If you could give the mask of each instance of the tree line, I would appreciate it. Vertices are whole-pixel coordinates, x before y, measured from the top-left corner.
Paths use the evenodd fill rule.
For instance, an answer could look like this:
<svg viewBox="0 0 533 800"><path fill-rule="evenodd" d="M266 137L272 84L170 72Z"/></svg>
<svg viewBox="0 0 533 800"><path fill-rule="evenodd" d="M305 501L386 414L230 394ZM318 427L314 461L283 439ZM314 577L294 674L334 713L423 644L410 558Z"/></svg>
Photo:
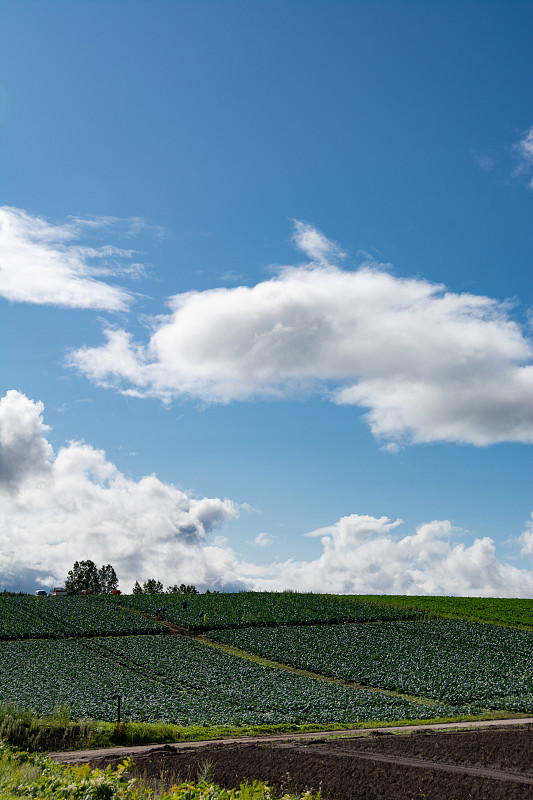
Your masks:
<svg viewBox="0 0 533 800"><path fill-rule="evenodd" d="M78 594L82 592L90 592L94 594L108 594L118 590L118 580L115 570L111 564L104 565L98 568L92 560L83 560L74 562L73 567L68 573L65 583L65 588L69 594ZM195 586L183 584L179 585L175 584L167 587L165 591L160 580L149 578L142 585L136 580L133 590L133 594L159 594L163 593L181 595L199 594ZM206 594L217 593L207 590Z"/></svg>

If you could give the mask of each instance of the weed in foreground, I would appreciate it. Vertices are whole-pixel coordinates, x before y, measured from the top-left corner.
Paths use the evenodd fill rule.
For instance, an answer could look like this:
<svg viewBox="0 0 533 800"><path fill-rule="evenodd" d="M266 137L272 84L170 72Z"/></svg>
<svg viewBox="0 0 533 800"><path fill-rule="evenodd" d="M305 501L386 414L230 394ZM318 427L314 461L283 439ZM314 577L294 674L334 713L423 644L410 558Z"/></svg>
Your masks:
<svg viewBox="0 0 533 800"><path fill-rule="evenodd" d="M41 796L50 800L68 797L72 800L276 800L270 788L265 783L242 784L240 788L227 790L210 783L193 784L185 783L171 787L168 791L158 791L130 776L131 760L127 759L114 770L110 767L103 769L91 769L90 765L74 766L61 765L44 756L33 754L13 748L0 741L0 797L4 800L16 800L20 798ZM320 800L320 796L306 792L300 795L285 793L280 800Z"/></svg>

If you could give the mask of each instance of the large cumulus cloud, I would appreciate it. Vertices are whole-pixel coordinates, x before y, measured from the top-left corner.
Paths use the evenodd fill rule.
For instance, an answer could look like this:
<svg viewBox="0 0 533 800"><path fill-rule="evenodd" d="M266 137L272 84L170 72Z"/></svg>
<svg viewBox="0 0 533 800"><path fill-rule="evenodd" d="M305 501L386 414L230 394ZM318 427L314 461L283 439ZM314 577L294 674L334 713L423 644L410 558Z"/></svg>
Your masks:
<svg viewBox="0 0 533 800"><path fill-rule="evenodd" d="M42 579L50 576L49 583L61 583L75 560L91 559L97 563L113 563L125 587L137 580L155 576L169 582L207 584L223 580L231 581L231 573L224 572L224 558L217 559L216 548L205 551L208 535L212 530L238 515L238 506L228 499L192 497L171 484L164 483L151 474L136 481L126 477L106 457L104 452L82 442L72 442L55 453L46 439L47 429L42 420L42 404L34 402L18 391L11 390L0 401L0 446L2 470L0 525L1 532L0 579L5 584L16 582L16 576L28 569Z"/></svg>
<svg viewBox="0 0 533 800"><path fill-rule="evenodd" d="M156 319L148 343L136 343L125 329L108 328L103 346L82 348L71 354L69 362L96 383L115 387L127 394L159 397L166 401L182 396L213 402L285 397L304 392L320 392L339 404L352 404L367 410L366 418L375 436L396 444L445 441L485 445L498 442L533 442L533 386L532 345L511 315L508 304L483 296L455 293L425 280L396 277L374 263L350 272L334 264L344 255L317 230L297 222L294 241L310 260L252 287L220 288L177 295L169 300L171 312Z"/></svg>
<svg viewBox="0 0 533 800"><path fill-rule="evenodd" d="M398 534L395 530L402 524L401 520L392 521L386 517L377 518L355 514L342 518L335 524L312 532L306 535L320 538L323 550L321 555L313 561L290 560L273 566L268 576L261 577L256 585L261 588L281 589L288 586L310 591L326 591L336 593L481 596L498 597L531 597L533 592L533 570L521 569L511 564L502 563L497 557L493 540L487 537L467 543L459 530L455 529L448 520L425 523L417 527L414 533ZM529 540L523 539L525 553Z"/></svg>
<svg viewBox="0 0 533 800"><path fill-rule="evenodd" d="M413 532L402 533L401 520L352 514L306 535L321 539L322 551L317 559L294 558L261 566L245 561L232 547L229 539L223 536L210 537L211 532L238 516L239 508L230 499L196 498L150 474L136 481L126 477L106 457L104 452L82 442L72 442L55 453L47 439L48 427L43 423L43 405L12 389L0 401L0 447L1 459L0 508L0 588L30 589L35 585L61 584L75 560L91 559L98 564L113 563L123 590L131 590L134 581L155 577L167 585L184 582L203 588L277 590L290 588L305 591L347 593L449 594L477 596L533 596L533 571L499 561L492 539L466 537L446 520L423 523ZM533 556L533 542L530 522L516 543L523 556ZM276 538L265 531L256 538L256 545L274 544ZM305 551L305 541L294 541L295 551Z"/></svg>

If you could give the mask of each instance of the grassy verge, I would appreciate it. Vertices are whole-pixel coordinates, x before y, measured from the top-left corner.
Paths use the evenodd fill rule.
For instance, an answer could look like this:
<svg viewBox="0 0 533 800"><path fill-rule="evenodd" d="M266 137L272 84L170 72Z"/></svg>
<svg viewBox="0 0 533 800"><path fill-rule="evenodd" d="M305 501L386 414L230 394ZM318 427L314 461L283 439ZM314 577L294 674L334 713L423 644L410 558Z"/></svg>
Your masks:
<svg viewBox="0 0 533 800"><path fill-rule="evenodd" d="M196 726L184 727L166 723L128 722L119 726L108 722L89 719L80 721L72 720L67 709L61 707L50 717L40 717L27 710L19 709L9 705L0 706L0 739L9 745L33 752L60 751L103 748L117 746L125 746L219 739L251 736L255 737L277 734L329 731L340 731L373 727L409 726L417 724L425 724L517 718L521 715L503 711L494 711L489 713L458 717L440 717L432 719L384 721L369 720L348 726L340 724L320 725L307 724L303 725L280 724L239 727L235 726Z"/></svg>

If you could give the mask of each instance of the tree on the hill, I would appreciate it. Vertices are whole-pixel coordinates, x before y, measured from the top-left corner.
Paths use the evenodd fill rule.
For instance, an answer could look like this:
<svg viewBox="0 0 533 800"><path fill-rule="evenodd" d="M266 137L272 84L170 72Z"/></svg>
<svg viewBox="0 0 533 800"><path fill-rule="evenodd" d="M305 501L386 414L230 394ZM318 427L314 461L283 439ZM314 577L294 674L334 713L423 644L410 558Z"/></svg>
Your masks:
<svg viewBox="0 0 533 800"><path fill-rule="evenodd" d="M97 567L92 560L75 561L72 569L68 573L65 583L65 587L69 594L79 594L82 590L86 591L88 590L94 593L100 592L100 579Z"/></svg>
<svg viewBox="0 0 533 800"><path fill-rule="evenodd" d="M75 561L72 569L68 573L65 583L65 587L69 594L78 594L82 591L90 591L95 594L102 593L111 593L118 585L118 579L115 571L112 565L108 564L98 569L92 560Z"/></svg>
<svg viewBox="0 0 533 800"><path fill-rule="evenodd" d="M167 587L166 593L171 594L185 595L186 594L198 594L198 591L195 586L191 585L186 585L182 583L179 587L176 584L172 586Z"/></svg>
<svg viewBox="0 0 533 800"><path fill-rule="evenodd" d="M118 579L115 571L112 565L108 564L103 566L98 570L98 575L100 583L100 591L103 593L110 593L118 587Z"/></svg>
<svg viewBox="0 0 533 800"><path fill-rule="evenodd" d="M138 581L136 581L132 591L132 593L136 595L141 594L143 594L143 590L141 586Z"/></svg>
<svg viewBox="0 0 533 800"><path fill-rule="evenodd" d="M159 581L155 579L148 579L143 585L143 593L148 594L156 594L163 593L163 584Z"/></svg>

